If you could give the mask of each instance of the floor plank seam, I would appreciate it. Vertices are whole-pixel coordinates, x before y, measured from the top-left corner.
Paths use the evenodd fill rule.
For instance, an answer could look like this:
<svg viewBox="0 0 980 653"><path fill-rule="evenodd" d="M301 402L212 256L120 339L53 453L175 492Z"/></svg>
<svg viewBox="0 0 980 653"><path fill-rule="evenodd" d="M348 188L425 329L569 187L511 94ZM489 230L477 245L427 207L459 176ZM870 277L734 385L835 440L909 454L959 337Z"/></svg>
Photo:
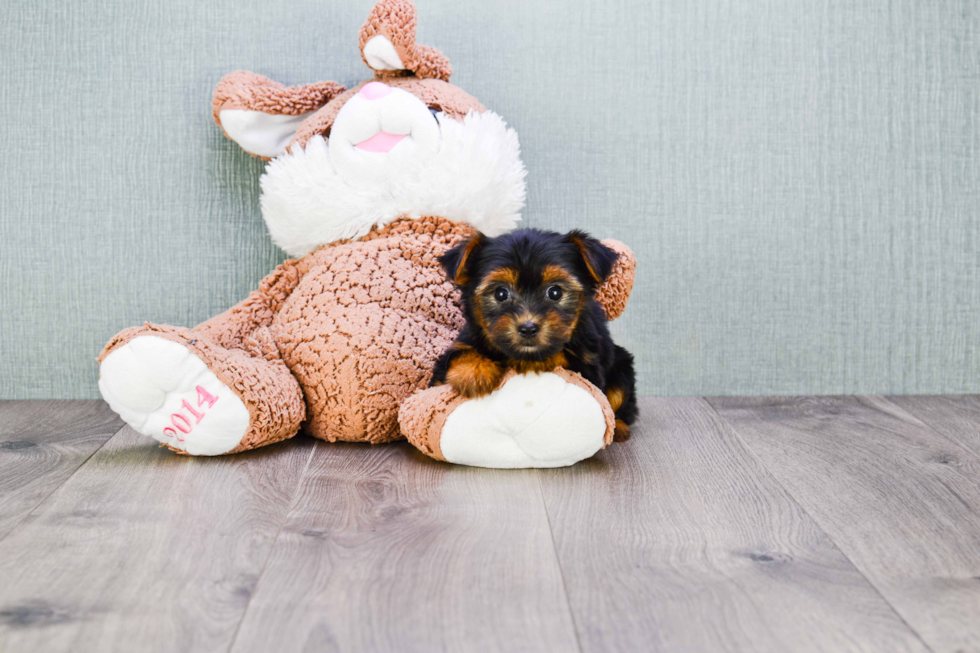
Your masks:
<svg viewBox="0 0 980 653"><path fill-rule="evenodd" d="M937 435L945 442L956 449L964 452L980 464L980 453L974 451L968 448L961 443L945 434L924 417L917 413L913 413L908 409L890 400L887 396L881 395L872 395L893 407L917 421L928 430Z"/></svg>
<svg viewBox="0 0 980 653"><path fill-rule="evenodd" d="M307 474L318 446L320 442L314 441L312 448L302 472L298 478L293 496L281 522L257 577L255 584L243 610L227 650L230 653L235 647L240 630L248 614L252 600L255 595L274 552L279 538L284 527L298 502L303 482Z"/></svg>
<svg viewBox="0 0 980 653"><path fill-rule="evenodd" d="M839 552L891 610L899 621L921 642L924 648L932 653L936 653L917 630L913 627L861 568L841 547L837 540L833 538L825 527L779 479L756 453L739 433L737 428L722 415L706 397L700 398L709 406L712 411L731 431L734 436L747 452L760 466L765 472L792 500L807 517L814 523L833 545L835 549Z"/></svg>
<svg viewBox="0 0 980 653"><path fill-rule="evenodd" d="M541 479L542 473L537 470L536 477L542 507L544 511L557 567L562 581L562 587L566 600L566 604L572 624L576 645L580 653L585 653L580 639L578 626L574 610L573 610L564 571L558 551L547 503L544 496Z"/></svg>
<svg viewBox="0 0 980 653"><path fill-rule="evenodd" d="M57 492L74 477L77 472L83 467L100 451L112 440L120 433L128 427L124 424L118 430L114 432L94 450L60 483L56 486L28 512L11 528L0 537L1 544L9 535L15 531L26 521Z"/></svg>

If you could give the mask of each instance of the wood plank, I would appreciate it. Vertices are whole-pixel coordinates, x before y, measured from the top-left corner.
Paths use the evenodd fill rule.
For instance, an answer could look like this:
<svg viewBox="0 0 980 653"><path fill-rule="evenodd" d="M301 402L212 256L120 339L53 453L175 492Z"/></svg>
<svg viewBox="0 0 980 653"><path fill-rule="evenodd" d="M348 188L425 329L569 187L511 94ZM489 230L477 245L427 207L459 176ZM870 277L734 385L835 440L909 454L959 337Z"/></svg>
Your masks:
<svg viewBox="0 0 980 653"><path fill-rule="evenodd" d="M174 455L128 427L121 430L0 544L0 651L226 651L289 508L314 445L306 437L231 457L197 458Z"/></svg>
<svg viewBox="0 0 980 653"><path fill-rule="evenodd" d="M103 401L0 401L0 541L4 538L17 524L60 485L115 433L123 427L123 423Z"/></svg>
<svg viewBox="0 0 980 653"><path fill-rule="evenodd" d="M974 454L980 456L980 395L950 395L948 396L892 396L887 399L909 412L946 437L954 441Z"/></svg>
<svg viewBox="0 0 980 653"><path fill-rule="evenodd" d="M358 651L578 651L535 471L475 469L435 462L402 443L377 447L339 444L319 447L296 502L250 604L233 650L239 652L319 650Z"/></svg>
<svg viewBox="0 0 980 653"><path fill-rule="evenodd" d="M640 419L631 439L571 468L543 472L542 487L583 651L745 651L749 652L826 651L926 651L926 647L784 489L770 476L704 400L695 398L643 399Z"/></svg>
<svg viewBox="0 0 980 653"><path fill-rule="evenodd" d="M767 467L936 653L980 651L980 460L926 426L905 411L880 397L712 399L711 403Z"/></svg>

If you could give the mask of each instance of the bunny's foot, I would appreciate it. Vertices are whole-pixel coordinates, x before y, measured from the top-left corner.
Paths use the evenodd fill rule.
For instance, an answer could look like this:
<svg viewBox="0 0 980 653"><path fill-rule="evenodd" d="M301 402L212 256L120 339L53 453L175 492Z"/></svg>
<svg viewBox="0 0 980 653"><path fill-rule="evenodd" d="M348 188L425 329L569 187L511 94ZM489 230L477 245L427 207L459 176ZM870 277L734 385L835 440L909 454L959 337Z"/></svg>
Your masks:
<svg viewBox="0 0 980 653"><path fill-rule="evenodd" d="M615 424L611 408L601 392L578 375L563 370L548 373L521 375L509 373L494 392L478 399L464 400L447 385L421 391L403 403L399 415L402 431L411 442L424 453L440 460L474 466L500 468L542 468L567 466L589 457L611 442Z"/></svg>
<svg viewBox="0 0 980 653"><path fill-rule="evenodd" d="M195 455L219 455L254 448L295 435L305 414L304 406L298 384L280 360L267 360L240 350L228 350L209 342L189 329L148 325L124 331L110 343L101 357L99 388L110 407L136 431L153 438L177 452Z"/></svg>

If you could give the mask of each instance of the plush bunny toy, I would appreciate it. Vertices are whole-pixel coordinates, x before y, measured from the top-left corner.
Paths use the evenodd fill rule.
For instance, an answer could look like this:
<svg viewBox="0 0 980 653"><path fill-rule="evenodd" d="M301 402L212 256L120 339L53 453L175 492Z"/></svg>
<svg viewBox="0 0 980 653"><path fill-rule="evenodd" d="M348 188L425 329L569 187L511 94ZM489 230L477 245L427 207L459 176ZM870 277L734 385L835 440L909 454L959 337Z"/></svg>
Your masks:
<svg viewBox="0 0 980 653"><path fill-rule="evenodd" d="M457 292L446 279L436 257L477 229L492 236L514 228L523 204L525 171L516 134L471 96L449 83L451 64L438 50L415 44L415 7L407 0L383 0L374 7L359 34L361 54L376 76L348 90L330 81L289 88L254 73L239 71L225 77L214 92L213 117L227 136L253 155L269 159L262 181L262 213L274 241L294 258L280 265L243 302L192 329L150 324L126 329L110 340L100 356L100 390L111 407L132 427L182 454L207 455L235 453L292 437L301 429L320 439L385 443L406 435L422 451L441 460L493 467L544 467L570 464L591 455L611 440L611 411L605 396L579 376L565 372L506 378L493 394L465 402L446 386L425 391L435 359L453 340L462 323ZM610 318L622 312L631 287L635 261L626 246L607 240L622 256L599 292Z"/></svg>

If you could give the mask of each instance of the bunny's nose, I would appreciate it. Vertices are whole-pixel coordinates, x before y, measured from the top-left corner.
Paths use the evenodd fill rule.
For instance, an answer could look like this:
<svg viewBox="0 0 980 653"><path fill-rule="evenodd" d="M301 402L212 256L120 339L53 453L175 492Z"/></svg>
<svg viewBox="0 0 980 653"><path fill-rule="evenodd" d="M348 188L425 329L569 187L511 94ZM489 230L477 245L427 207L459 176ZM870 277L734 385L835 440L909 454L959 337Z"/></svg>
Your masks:
<svg viewBox="0 0 980 653"><path fill-rule="evenodd" d="M369 100L375 100L384 97L392 91L391 87L381 82L370 82L363 87L358 94Z"/></svg>

